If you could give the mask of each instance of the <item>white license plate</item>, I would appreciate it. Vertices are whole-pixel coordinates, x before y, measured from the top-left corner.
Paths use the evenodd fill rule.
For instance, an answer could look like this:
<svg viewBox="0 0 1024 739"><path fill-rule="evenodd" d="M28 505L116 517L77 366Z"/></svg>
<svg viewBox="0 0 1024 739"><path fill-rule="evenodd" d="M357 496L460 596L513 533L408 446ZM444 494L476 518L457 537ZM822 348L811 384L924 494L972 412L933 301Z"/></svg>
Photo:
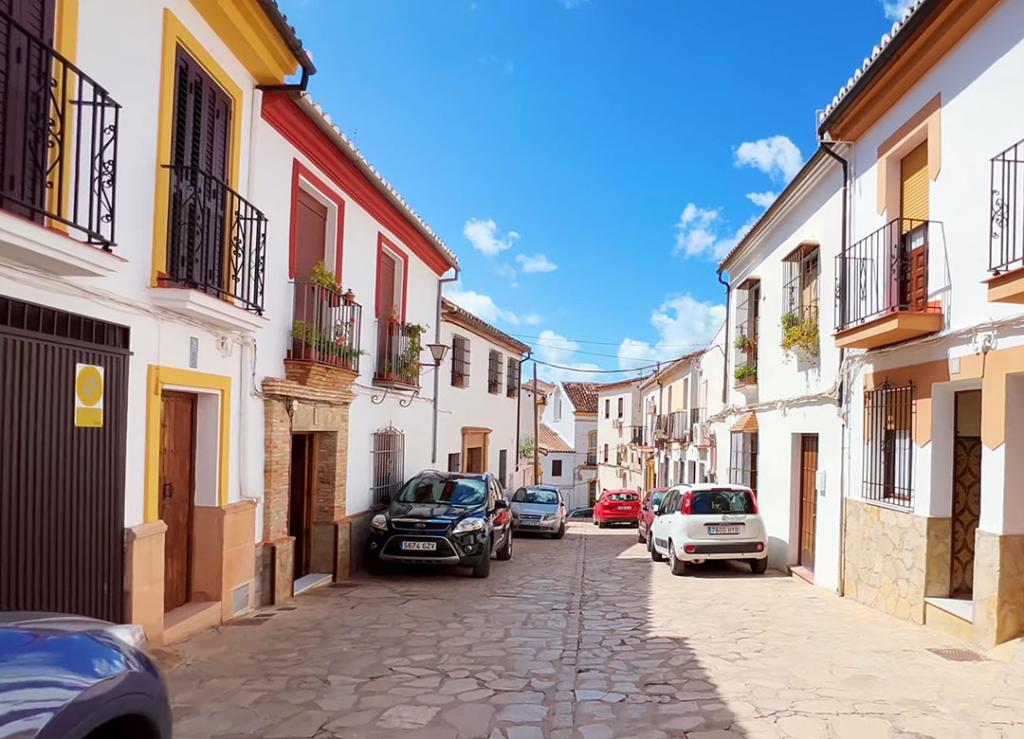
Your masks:
<svg viewBox="0 0 1024 739"><path fill-rule="evenodd" d="M741 533L741 528L738 526L707 526L707 533L711 535L735 535Z"/></svg>
<svg viewBox="0 0 1024 739"><path fill-rule="evenodd" d="M620 510L630 510L631 506L627 504L623 504L625 505L619 505L618 508Z"/></svg>
<svg viewBox="0 0 1024 739"><path fill-rule="evenodd" d="M437 542L431 541L403 541L401 544L401 549L408 551L436 551L437 547Z"/></svg>
<svg viewBox="0 0 1024 739"><path fill-rule="evenodd" d="M524 519L520 520L520 524L526 526L536 526L540 525L540 520L530 520Z"/></svg>

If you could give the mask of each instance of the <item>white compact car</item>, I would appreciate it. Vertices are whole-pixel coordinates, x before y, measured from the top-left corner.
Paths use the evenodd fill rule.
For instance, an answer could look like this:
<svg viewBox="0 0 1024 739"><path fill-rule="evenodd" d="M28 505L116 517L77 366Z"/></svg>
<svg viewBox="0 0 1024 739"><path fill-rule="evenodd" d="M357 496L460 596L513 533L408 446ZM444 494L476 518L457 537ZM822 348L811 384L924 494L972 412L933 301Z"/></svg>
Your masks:
<svg viewBox="0 0 1024 739"><path fill-rule="evenodd" d="M694 485L681 485L671 488L655 511L656 515L648 537L648 549L654 561L669 560L674 575L685 574L688 565L723 559L747 561L754 573L761 574L767 570L767 542L765 528L758 512L756 497L750 488L737 485L703 483Z"/></svg>

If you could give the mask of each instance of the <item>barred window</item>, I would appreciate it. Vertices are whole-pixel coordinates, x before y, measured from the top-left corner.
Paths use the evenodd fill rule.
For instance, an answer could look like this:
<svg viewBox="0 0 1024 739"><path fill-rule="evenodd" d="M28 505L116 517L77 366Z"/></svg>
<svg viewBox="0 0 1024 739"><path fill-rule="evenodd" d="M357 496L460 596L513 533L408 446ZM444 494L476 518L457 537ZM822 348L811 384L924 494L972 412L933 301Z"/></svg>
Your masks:
<svg viewBox="0 0 1024 739"><path fill-rule="evenodd" d="M739 385L756 382L759 333L760 282L755 279L749 279L737 286L736 329L734 364L734 378Z"/></svg>
<svg viewBox="0 0 1024 739"><path fill-rule="evenodd" d="M506 391L507 397L514 398L518 396L521 377L521 361L510 357L507 362L506 381Z"/></svg>
<svg viewBox="0 0 1024 739"><path fill-rule="evenodd" d="M753 433L731 432L730 483L746 486L756 491L757 487L757 477L758 433Z"/></svg>
<svg viewBox="0 0 1024 739"><path fill-rule="evenodd" d="M555 477L561 477L563 470L563 464L562 460L552 460L552 475Z"/></svg>
<svg viewBox="0 0 1024 739"><path fill-rule="evenodd" d="M497 351L492 350L489 352L488 365L488 391L492 394L499 394L501 390L501 377L502 355Z"/></svg>
<svg viewBox="0 0 1024 739"><path fill-rule="evenodd" d="M453 336L452 355L452 371L451 382L452 386L464 388L467 387L469 374L470 362L470 348L468 339L457 335Z"/></svg>
<svg viewBox="0 0 1024 739"><path fill-rule="evenodd" d="M372 476L371 501L375 504L384 503L385 499L394 499L404 481L404 434L391 426L372 434Z"/></svg>
<svg viewBox="0 0 1024 739"><path fill-rule="evenodd" d="M913 508L913 446L912 431L914 423L914 387L912 383L904 386L892 386L887 383L864 392L864 427L863 498L911 509Z"/></svg>

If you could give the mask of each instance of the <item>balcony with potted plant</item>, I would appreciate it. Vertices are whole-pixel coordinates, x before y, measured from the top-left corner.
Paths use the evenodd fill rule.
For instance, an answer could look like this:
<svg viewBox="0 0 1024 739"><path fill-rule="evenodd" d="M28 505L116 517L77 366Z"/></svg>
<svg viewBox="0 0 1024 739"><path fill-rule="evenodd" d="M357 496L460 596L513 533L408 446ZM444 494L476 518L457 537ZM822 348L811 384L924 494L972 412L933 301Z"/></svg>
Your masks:
<svg viewBox="0 0 1024 739"><path fill-rule="evenodd" d="M420 356L423 349L422 337L426 330L423 325L412 323L403 323L397 312L393 311L387 318L378 321L376 366L373 380L375 384L394 387L418 389L421 363Z"/></svg>
<svg viewBox="0 0 1024 739"><path fill-rule="evenodd" d="M364 354L360 346L361 308L351 290L343 291L337 286L337 278L320 262L315 266L308 280L296 281L294 285L294 314L290 333L291 343L287 358L293 372L300 368L307 374L311 368L294 365L314 364L358 374L360 357Z"/></svg>

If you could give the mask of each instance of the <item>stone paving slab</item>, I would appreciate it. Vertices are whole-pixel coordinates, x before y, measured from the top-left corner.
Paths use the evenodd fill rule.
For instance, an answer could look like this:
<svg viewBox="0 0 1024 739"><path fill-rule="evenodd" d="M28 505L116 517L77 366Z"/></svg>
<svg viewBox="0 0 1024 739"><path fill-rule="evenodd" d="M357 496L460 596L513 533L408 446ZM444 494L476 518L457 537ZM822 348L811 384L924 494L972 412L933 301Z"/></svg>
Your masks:
<svg viewBox="0 0 1024 739"><path fill-rule="evenodd" d="M413 737L425 739L606 739L628 737L867 739L897 737L1024 739L1024 645L1012 661L949 662L927 651L930 647L963 646L936 632L895 619L776 573L756 577L739 565L724 564L681 579L650 559L632 530L601 530L575 523L563 540L519 538L512 562L496 562L486 581L444 569L396 573L356 580L357 586L309 591L257 625L223 625L160 651L174 706L176 739L234 739L244 737L334 739Z"/></svg>

